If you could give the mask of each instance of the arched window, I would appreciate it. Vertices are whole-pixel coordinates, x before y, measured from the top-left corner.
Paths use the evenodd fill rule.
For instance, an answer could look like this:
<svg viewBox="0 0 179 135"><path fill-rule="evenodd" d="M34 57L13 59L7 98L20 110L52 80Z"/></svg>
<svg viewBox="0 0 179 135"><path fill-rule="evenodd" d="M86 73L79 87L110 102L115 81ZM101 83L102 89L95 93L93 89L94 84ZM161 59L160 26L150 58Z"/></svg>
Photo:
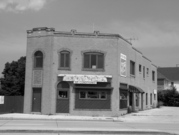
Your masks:
<svg viewBox="0 0 179 135"><path fill-rule="evenodd" d="M88 53L84 53L83 56L84 57L83 60L83 68L85 69L100 70L104 70L104 55L103 53L95 52L86 52Z"/></svg>
<svg viewBox="0 0 179 135"><path fill-rule="evenodd" d="M65 50L63 52L62 50L59 54L59 60L60 60L59 64L59 68L62 69L70 69L70 52Z"/></svg>
<svg viewBox="0 0 179 135"><path fill-rule="evenodd" d="M36 51L34 55L34 68L43 68L43 53L40 51Z"/></svg>
<svg viewBox="0 0 179 135"><path fill-rule="evenodd" d="M58 91L57 95L58 93L58 98L63 99L68 99L68 94L69 88L70 88L68 83L66 82L60 82L57 86L57 93Z"/></svg>

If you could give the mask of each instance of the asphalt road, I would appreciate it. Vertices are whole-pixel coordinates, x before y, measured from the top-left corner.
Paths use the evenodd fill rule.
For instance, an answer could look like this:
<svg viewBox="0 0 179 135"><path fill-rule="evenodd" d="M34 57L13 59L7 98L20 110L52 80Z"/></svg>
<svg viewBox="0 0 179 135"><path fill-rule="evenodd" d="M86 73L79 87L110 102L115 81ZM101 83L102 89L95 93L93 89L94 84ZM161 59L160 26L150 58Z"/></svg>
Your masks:
<svg viewBox="0 0 179 135"><path fill-rule="evenodd" d="M22 131L26 133L26 135L32 135L27 132L31 131L35 131L33 135L39 135L38 130L41 134L42 132L39 131L45 131L42 135L46 135L45 132L47 132L47 134L52 133L54 133L50 135L59 135L60 134L54 131L61 130L62 131L60 135L65 134L72 134L74 133L83 134L85 133L75 132L77 131L97 131L92 133L98 133L98 131L106 133L113 134L113 131L118 131L122 134L121 130L122 131L127 131L128 134L138 134L137 132L139 131L146 132L159 131L173 133L179 134L179 123L156 123L158 122L152 123L138 123L132 122L134 123L122 122L102 121L67 121L47 120L0 120L0 135L10 135L6 133L2 133L2 132L7 131L14 135L21 135L20 132L16 132L18 131ZM52 130L54 132L48 132ZM70 131L75 131L73 132L69 132ZM131 131L135 131L135 132L131 132ZM64 131L68 131L66 132L65 133Z"/></svg>

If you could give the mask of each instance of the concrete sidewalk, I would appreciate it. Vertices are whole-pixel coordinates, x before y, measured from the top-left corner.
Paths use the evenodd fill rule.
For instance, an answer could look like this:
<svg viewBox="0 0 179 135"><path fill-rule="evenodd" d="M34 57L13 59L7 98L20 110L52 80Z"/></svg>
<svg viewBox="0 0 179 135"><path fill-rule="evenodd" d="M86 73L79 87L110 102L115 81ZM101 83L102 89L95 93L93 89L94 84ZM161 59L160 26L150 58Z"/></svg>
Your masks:
<svg viewBox="0 0 179 135"><path fill-rule="evenodd" d="M82 121L120 121L120 117L101 117L85 116L74 116L65 114L55 115L48 115L32 114L23 114L15 113L11 113L9 114L1 114L0 116L0 120L63 120L67 121L65 120Z"/></svg>
<svg viewBox="0 0 179 135"><path fill-rule="evenodd" d="M127 122L133 122L146 123L144 122L151 123L155 122L160 123L179 123L179 107L160 107L162 108L158 108L147 110L142 111L134 113L127 114L123 116L116 117L112 117L90 116L73 116L68 114L50 115L32 114L23 114L17 113L1 114L0 116L0 120L24 120L47 120L65 120L88 121L108 121Z"/></svg>
<svg viewBox="0 0 179 135"><path fill-rule="evenodd" d="M30 114L20 114L16 113L6 114L1 114L0 116L0 120L46 120L67 121L99 121L104 122L102 121L108 122L106 121L113 122L117 122L126 124L124 123L174 123L179 124L179 108L175 107L160 107L162 108L157 108L149 110L142 111L135 113L133 113L118 117L102 117L82 116L73 116L66 114L54 115L50 115ZM147 129L149 130L137 129L132 129L134 128L127 129L124 127L118 127L120 128L115 130L103 129L90 129L74 128L70 128L64 129L56 128L38 129L40 128L35 129L35 130L31 128L23 129L0 129L0 133L51 133L66 133L70 134L73 133L84 134L88 133L101 134L127 134L125 133L132 134L158 134L165 135L165 134L169 135L169 133L165 133L159 130L155 130Z"/></svg>

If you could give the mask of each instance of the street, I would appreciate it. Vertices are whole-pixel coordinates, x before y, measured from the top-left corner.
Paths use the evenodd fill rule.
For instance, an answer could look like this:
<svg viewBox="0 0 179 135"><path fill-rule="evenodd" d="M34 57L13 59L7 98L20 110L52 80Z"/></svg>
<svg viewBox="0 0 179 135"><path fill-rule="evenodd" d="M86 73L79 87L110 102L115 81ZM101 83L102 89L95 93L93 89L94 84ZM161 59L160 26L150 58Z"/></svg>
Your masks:
<svg viewBox="0 0 179 135"><path fill-rule="evenodd" d="M142 132L149 131L159 131L173 133L178 133L179 135L179 124L173 123L146 123L134 123L122 122L102 121L67 121L47 120L0 120L0 135L9 135L6 133L1 133L5 130L10 132L11 134L16 135L20 133L19 131L23 131L24 132L28 135L28 130L30 129L32 133L36 133L40 134L37 132L44 133L53 133L54 135L58 134L57 131L61 131L60 134L69 134L76 133L80 134L80 132L75 132L78 131L83 131L81 132L82 134L88 131L94 131L91 133L98 133L99 130L101 134L101 132L104 131L113 134L113 131L129 131L129 135L131 131L144 131ZM73 131L74 132L69 132L69 131ZM16 131L16 132L13 131L17 130Z"/></svg>

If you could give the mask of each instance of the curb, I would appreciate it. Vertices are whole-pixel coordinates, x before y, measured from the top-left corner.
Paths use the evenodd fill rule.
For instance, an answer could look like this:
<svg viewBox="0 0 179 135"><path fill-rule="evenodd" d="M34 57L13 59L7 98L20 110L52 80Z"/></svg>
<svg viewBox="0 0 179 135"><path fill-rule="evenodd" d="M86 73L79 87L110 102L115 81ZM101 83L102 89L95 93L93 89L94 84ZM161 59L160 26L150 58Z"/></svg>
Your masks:
<svg viewBox="0 0 179 135"><path fill-rule="evenodd" d="M65 118L67 119L63 118L65 119L59 118L23 118L9 117L0 117L0 120L50 120L48 121L52 120L67 121L99 121L104 122L102 121L111 122L124 122L122 120L114 119L113 118L109 119L96 119L98 118L90 119L76 119L70 118L72 119Z"/></svg>
<svg viewBox="0 0 179 135"><path fill-rule="evenodd" d="M128 131L130 130L122 130L114 131L110 130L112 131L104 130L105 131L97 130L81 130L77 129L79 130L65 129L67 130L63 129L59 130L60 129L54 130L55 129L51 130L50 129L48 130L40 130L36 129L30 130L26 129L22 130L12 130L14 129L10 130L9 129L5 130L0 130L0 133L66 133L73 134L71 133L76 134L143 134L141 135L145 134L152 135L150 134L157 135L176 135L178 134L174 134L160 131L154 130L149 131L137 130L131 131L133 130Z"/></svg>

